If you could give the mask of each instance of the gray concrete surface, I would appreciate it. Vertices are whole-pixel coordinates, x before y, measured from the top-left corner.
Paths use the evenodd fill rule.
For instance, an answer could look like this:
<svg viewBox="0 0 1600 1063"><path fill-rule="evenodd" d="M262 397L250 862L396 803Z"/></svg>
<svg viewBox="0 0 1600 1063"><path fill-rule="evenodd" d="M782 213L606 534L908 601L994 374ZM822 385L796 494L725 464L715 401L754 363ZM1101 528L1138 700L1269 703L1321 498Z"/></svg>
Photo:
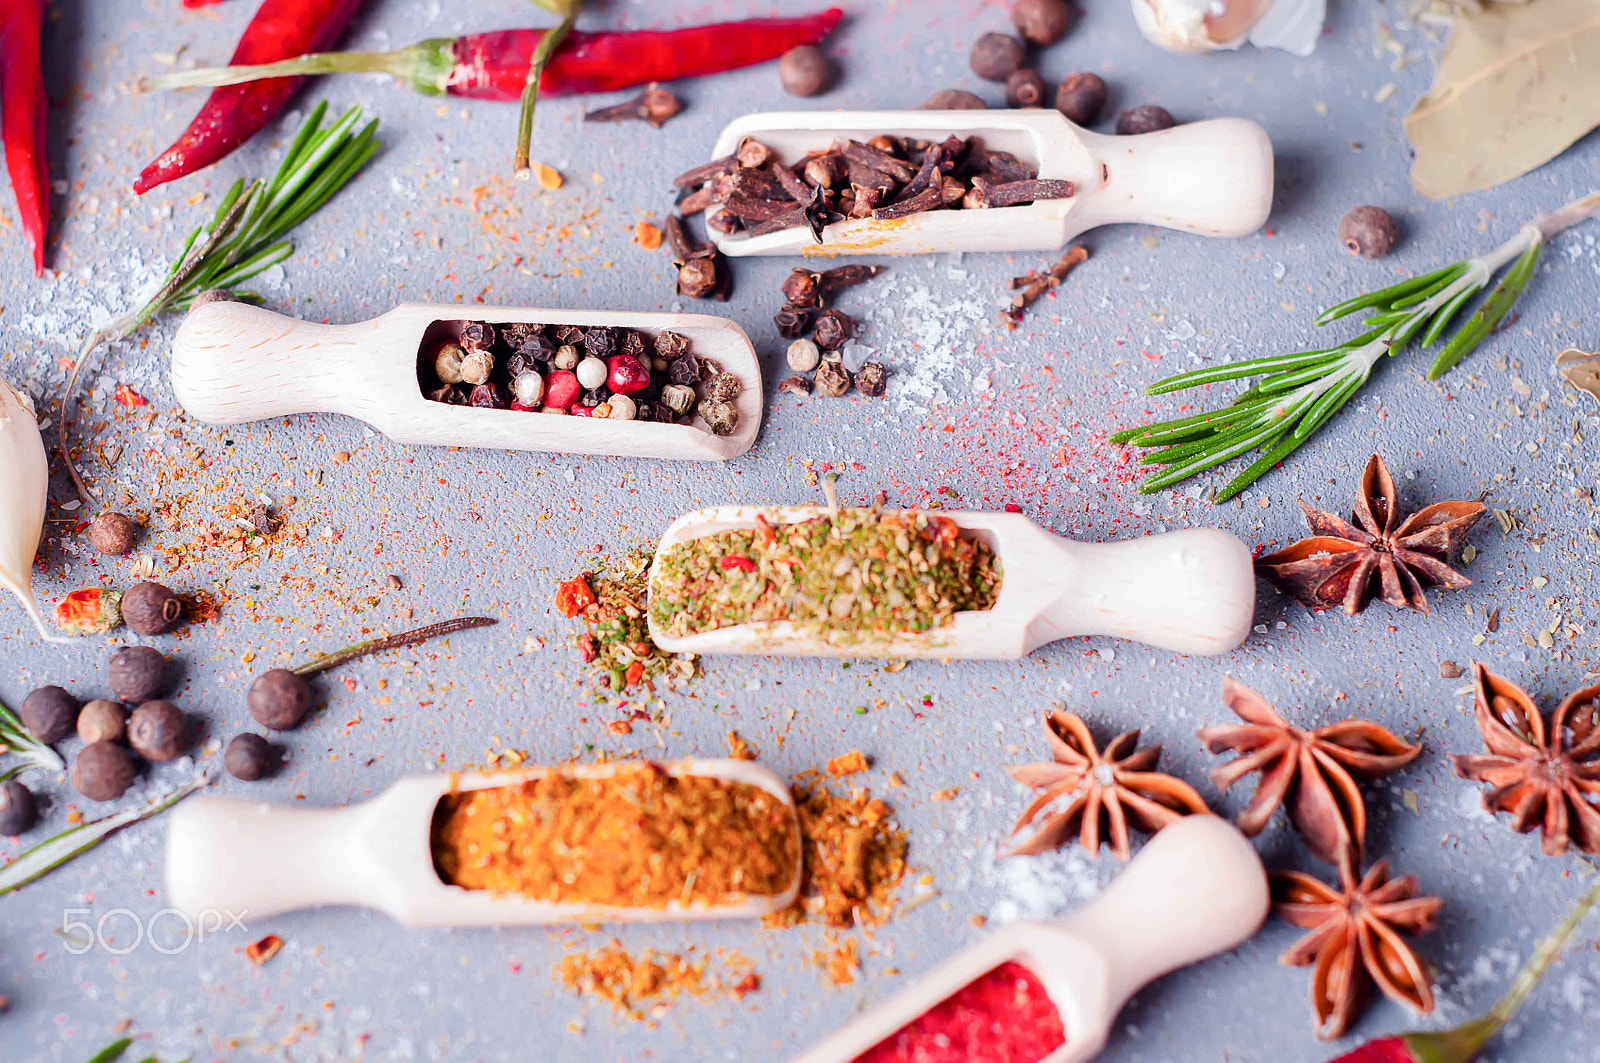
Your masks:
<svg viewBox="0 0 1600 1063"><path fill-rule="evenodd" d="M163 371L170 319L103 359L88 416L123 453L92 476L105 497L144 510L179 501L178 527L155 529L141 547L165 583L226 598L217 620L155 642L183 660L182 700L223 741L247 722L242 695L251 672L378 630L469 611L497 615L502 625L428 650L359 663L324 685L329 703L287 741L293 759L276 781L216 789L318 807L362 799L403 774L477 762L502 743L544 763L592 751L715 754L734 727L786 774L858 746L876 760L867 783L890 799L936 896L860 940L864 967L855 985L835 989L812 959L824 931L729 925L414 933L363 910L324 910L255 921L218 939L129 942L163 906L160 822L138 826L0 904L0 1059L84 1060L126 1024L161 1059L776 1060L882 998L982 932L971 924L1064 909L1115 874L1110 855L995 863L995 847L1024 799L1001 769L1042 755L1039 713L1063 699L1105 736L1135 726L1222 811L1238 811L1249 792L1218 795L1193 729L1224 719L1219 678L1234 673L1309 724L1366 714L1428 746L1415 766L1368 788L1372 848L1445 900L1439 928L1416 942L1437 975L1436 1026L1482 1010L1593 872L1581 856L1553 859L1479 810L1477 788L1453 777L1445 753L1478 748L1462 680L1440 679L1439 661L1482 659L1552 704L1595 667L1594 509L1596 408L1550 372L1555 351L1595 344L1600 261L1593 224L1553 245L1514 325L1438 386L1424 382L1420 355L1387 366L1345 414L1239 504L1215 508L1192 493L1136 495L1128 456L1104 438L1146 408L1137 391L1161 373L1311 343L1315 310L1347 295L1489 246L1595 183L1600 147L1592 136L1553 164L1496 191L1433 204L1410 192L1400 117L1432 76L1428 33L1404 23L1404 4L1337 3L1317 53L1171 58L1143 42L1121 0L1101 0L1041 63L1048 78L1093 68L1114 85L1114 108L1160 101L1184 119L1239 113L1266 125L1278 151L1277 201L1267 232L1227 243L1126 226L1088 234L1093 257L1014 334L993 326L1008 278L1046 262L1033 254L911 259L841 304L871 316L861 342L895 370L886 401L770 399L766 432L751 455L722 467L404 448L343 417L304 416L217 432L184 419ZM1435 614L1311 615L1263 587L1256 633L1238 653L1202 661L1103 640L1060 643L1016 664L914 664L895 675L863 663L712 660L691 695L666 703L667 721L614 737L586 693L550 593L589 551L649 539L676 513L705 504L813 499L804 462L843 469L843 495L970 505L1015 505L1064 534L1102 540L1210 523L1262 544L1299 538L1298 496L1343 510L1373 449L1388 457L1408 506L1478 494L1516 516L1516 529L1480 528L1470 590L1437 596ZM300 98L360 103L382 118L385 150L355 186L295 235L301 250L261 286L269 306L308 318L354 322L409 299L652 310L674 308L667 257L630 243L631 225L669 206L669 176L703 159L718 129L738 112L790 106L770 66L680 86L687 112L666 127L581 125L585 100L543 104L534 153L568 178L553 196L506 184L513 108L415 96L376 77L322 81ZM50 25L55 273L35 281L12 223L0 272L1 370L56 417L64 362L88 327L129 306L229 180L269 168L283 135L265 136L209 172L134 198L131 179L184 125L200 97L134 95L134 78L174 63L224 61L253 5L237 0L195 14L171 0L56 0ZM1308 975L1275 962L1297 932L1275 921L1237 952L1166 978L1131 1002L1103 1059L1113 1063L1317 1061L1335 1053L1309 1034ZM964 57L977 31L1007 24L1001 3L859 4L833 46L845 76L815 107L909 107L948 84L977 88ZM559 988L548 972L564 953L615 938L631 949L745 953L764 983L741 1003L683 1001L645 1025ZM1574 1063L1595 1058L1598 930L1590 927L1489 1058ZM382 49L436 34L547 21L531 3L386 0L361 19L348 44ZM44 681L99 692L105 640L46 647L0 602L0 696L12 703ZM223 505L262 494L295 497L289 520L307 533L236 569L223 549L202 550L174 571L161 551L194 541ZM134 563L96 560L57 504L38 585L47 601L84 584L132 582ZM709 308L744 323L779 377L782 350L770 320L787 262L738 262L735 301ZM662 26L810 6L784 3L603 4L585 25ZM1334 240L1338 217L1362 201L1383 204L1404 219L1404 246L1377 264L1350 259ZM1272 866L1311 866L1280 820L1258 842ZM1360 1038L1415 1025L1413 1015L1381 1001L1355 1027ZM41 781L54 831L77 803L64 780ZM105 939L78 956L63 921L105 919ZM269 931L287 942L277 959L253 968L240 950ZM1379 40L1388 24L1417 60L1397 72ZM1536 636L1561 617L1578 632L1541 649ZM118 382L150 397L137 411L110 401ZM186 763L153 772L157 786L188 777Z"/></svg>

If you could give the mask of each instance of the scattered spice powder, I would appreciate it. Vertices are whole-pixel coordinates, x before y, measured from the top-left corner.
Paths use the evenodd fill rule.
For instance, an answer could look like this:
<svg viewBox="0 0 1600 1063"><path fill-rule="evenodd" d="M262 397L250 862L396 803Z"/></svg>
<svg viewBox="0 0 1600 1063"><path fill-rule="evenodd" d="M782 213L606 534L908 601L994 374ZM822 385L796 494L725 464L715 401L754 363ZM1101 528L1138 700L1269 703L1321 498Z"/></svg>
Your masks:
<svg viewBox="0 0 1600 1063"><path fill-rule="evenodd" d="M547 901L661 908L672 902L715 905L747 897L781 894L793 881L798 860L794 815L783 802L758 786L699 776L675 775L659 764L618 765L614 773L596 777L557 769L514 784L446 795L436 808L433 829L434 860L440 876L447 883Z"/></svg>
<svg viewBox="0 0 1600 1063"><path fill-rule="evenodd" d="M270 934L257 941L245 947L245 954L251 963L258 966L263 965L271 960L281 949L284 943L280 937L274 934Z"/></svg>
<svg viewBox="0 0 1600 1063"><path fill-rule="evenodd" d="M868 760L860 750L853 750L848 753L830 759L827 764L827 771L836 778L868 770Z"/></svg>
<svg viewBox="0 0 1600 1063"><path fill-rule="evenodd" d="M796 778L793 787L800 823L804 864L801 894L793 906L765 917L766 926L794 926L811 916L821 917L830 927L876 926L888 921L898 900L895 895L907 870L908 835L892 823L892 808L865 788L854 789L847 797L836 793L823 782L821 773L811 769Z"/></svg>
<svg viewBox="0 0 1600 1063"><path fill-rule="evenodd" d="M603 572L584 573L559 585L555 603L563 615L581 618L588 627L575 641L582 660L592 668L601 695L617 694L638 686L654 692L658 681L669 690L686 684L700 674L698 659L694 654L670 654L658 648L649 638L646 616L651 554L640 548L609 564Z"/></svg>
<svg viewBox="0 0 1600 1063"><path fill-rule="evenodd" d="M855 1059L851 1063L967 1063L980 1059L988 1063L1038 1063L1067 1042L1061 1017L1036 974L1023 965L1009 960L979 977Z"/></svg>
<svg viewBox="0 0 1600 1063"><path fill-rule="evenodd" d="M663 953L649 948L637 957L630 955L615 938L608 946L594 951L568 954L555 965L554 975L561 984L584 995L599 997L625 1016L635 1020L646 1018L643 1009L660 1012L685 994L701 1000L723 992L737 1000L760 988L760 980L748 958L733 952L724 957L728 970L725 975L709 973L711 962L708 958L692 959L677 953Z"/></svg>
<svg viewBox="0 0 1600 1063"><path fill-rule="evenodd" d="M760 515L756 529L723 531L675 545L665 551L651 581L651 615L662 630L679 637L744 623L786 621L816 629L816 634L833 642L916 633L951 624L957 611L990 609L998 596L1001 578L999 565L987 543L963 537L953 520L915 510L847 508L826 515L776 527Z"/></svg>

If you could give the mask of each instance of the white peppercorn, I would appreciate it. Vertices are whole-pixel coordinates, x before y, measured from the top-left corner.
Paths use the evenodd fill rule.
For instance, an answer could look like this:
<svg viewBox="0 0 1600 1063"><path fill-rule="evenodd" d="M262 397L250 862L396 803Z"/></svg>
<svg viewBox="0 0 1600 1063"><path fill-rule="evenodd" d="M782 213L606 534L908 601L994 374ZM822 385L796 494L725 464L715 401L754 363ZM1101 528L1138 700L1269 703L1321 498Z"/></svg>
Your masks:
<svg viewBox="0 0 1600 1063"><path fill-rule="evenodd" d="M595 357L587 357L578 363L575 371L580 385L587 389L594 389L604 385L608 377L608 368L604 361Z"/></svg>
<svg viewBox="0 0 1600 1063"><path fill-rule="evenodd" d="M553 366L557 369L570 371L576 367L579 361L579 357L576 347L569 345L563 345L556 350L552 360Z"/></svg>
<svg viewBox="0 0 1600 1063"><path fill-rule="evenodd" d="M742 383L738 377L732 374L720 371L707 385L706 398L716 401L730 401L737 397L742 389Z"/></svg>
<svg viewBox="0 0 1600 1063"><path fill-rule="evenodd" d="M610 415L612 419L627 420L636 419L638 410L636 403L630 396L615 394L608 401L611 411Z"/></svg>
<svg viewBox="0 0 1600 1063"><path fill-rule="evenodd" d="M494 357L488 350L468 350L463 355L460 366L460 382L475 386L487 383L494 367Z"/></svg>
<svg viewBox="0 0 1600 1063"><path fill-rule="evenodd" d="M523 406L534 407L539 405L543 397L545 388L543 377L538 373L530 370L519 374L513 383L512 389L516 402Z"/></svg>
<svg viewBox="0 0 1600 1063"><path fill-rule="evenodd" d="M787 349L786 356L788 367L797 372L809 372L816 369L821 359L821 348L810 338L801 338L793 341Z"/></svg>
<svg viewBox="0 0 1600 1063"><path fill-rule="evenodd" d="M660 395L660 402L676 415L685 415L693 409L696 401L695 391L689 386L677 384L671 384L662 388Z"/></svg>
<svg viewBox="0 0 1600 1063"><path fill-rule="evenodd" d="M698 412L715 435L724 436L730 435L737 429L739 418L738 410L732 403L718 400L707 400L699 403Z"/></svg>
<svg viewBox="0 0 1600 1063"><path fill-rule="evenodd" d="M459 344L447 343L440 346L435 354L434 365L435 374L440 382L444 384L462 383L461 368L465 351Z"/></svg>

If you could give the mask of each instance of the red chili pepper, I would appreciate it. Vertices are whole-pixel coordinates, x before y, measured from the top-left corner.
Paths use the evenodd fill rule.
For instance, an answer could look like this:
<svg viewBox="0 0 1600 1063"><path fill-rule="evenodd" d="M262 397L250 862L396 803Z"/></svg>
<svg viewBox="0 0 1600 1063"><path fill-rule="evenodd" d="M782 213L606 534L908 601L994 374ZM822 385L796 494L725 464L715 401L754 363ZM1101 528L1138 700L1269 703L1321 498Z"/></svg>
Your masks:
<svg viewBox="0 0 1600 1063"><path fill-rule="evenodd" d="M139 194L219 161L257 133L284 109L303 79L282 77L251 84L216 89L179 139L141 172L133 187ZM234 64L265 64L332 45L365 0L265 0L241 37L230 62Z"/></svg>
<svg viewBox="0 0 1600 1063"><path fill-rule="evenodd" d="M743 556L730 554L721 558L720 565L726 571L737 569L741 571L752 572L756 570L757 566L751 559Z"/></svg>
<svg viewBox="0 0 1600 1063"><path fill-rule="evenodd" d="M541 96L615 91L642 84L719 73L775 59L791 48L819 42L841 21L842 10L834 8L800 18L747 20L662 31L571 32L546 66L538 85ZM400 78L422 93L502 101L520 100L533 54L546 31L542 29L515 29L433 39L390 53L345 52L310 54L245 69L229 67L194 70L151 79L150 87L170 88L236 84L263 78L332 73L381 72Z"/></svg>
<svg viewBox="0 0 1600 1063"><path fill-rule="evenodd" d="M23 228L32 245L36 275L43 275L45 238L49 217L49 177L46 151L47 107L41 58L44 0L14 0L0 5L0 115L7 164Z"/></svg>

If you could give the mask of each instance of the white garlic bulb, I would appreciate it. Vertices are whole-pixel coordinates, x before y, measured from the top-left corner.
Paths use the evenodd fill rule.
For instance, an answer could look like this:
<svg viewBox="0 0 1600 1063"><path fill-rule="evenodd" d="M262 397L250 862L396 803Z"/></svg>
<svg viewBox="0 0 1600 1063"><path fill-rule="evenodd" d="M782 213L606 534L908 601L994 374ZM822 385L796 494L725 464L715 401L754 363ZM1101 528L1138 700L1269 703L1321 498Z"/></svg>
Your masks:
<svg viewBox="0 0 1600 1063"><path fill-rule="evenodd" d="M1192 54L1241 47L1246 41L1260 47L1276 47L1300 56L1310 55L1320 36L1326 11L1326 0L1131 0L1135 19L1142 33L1155 44L1171 52Z"/></svg>
<svg viewBox="0 0 1600 1063"><path fill-rule="evenodd" d="M31 581L32 567L43 531L48 485L48 469L45 448L31 399L0 377L0 587L16 596L44 639L51 642L69 641L52 634L46 627L33 593Z"/></svg>

